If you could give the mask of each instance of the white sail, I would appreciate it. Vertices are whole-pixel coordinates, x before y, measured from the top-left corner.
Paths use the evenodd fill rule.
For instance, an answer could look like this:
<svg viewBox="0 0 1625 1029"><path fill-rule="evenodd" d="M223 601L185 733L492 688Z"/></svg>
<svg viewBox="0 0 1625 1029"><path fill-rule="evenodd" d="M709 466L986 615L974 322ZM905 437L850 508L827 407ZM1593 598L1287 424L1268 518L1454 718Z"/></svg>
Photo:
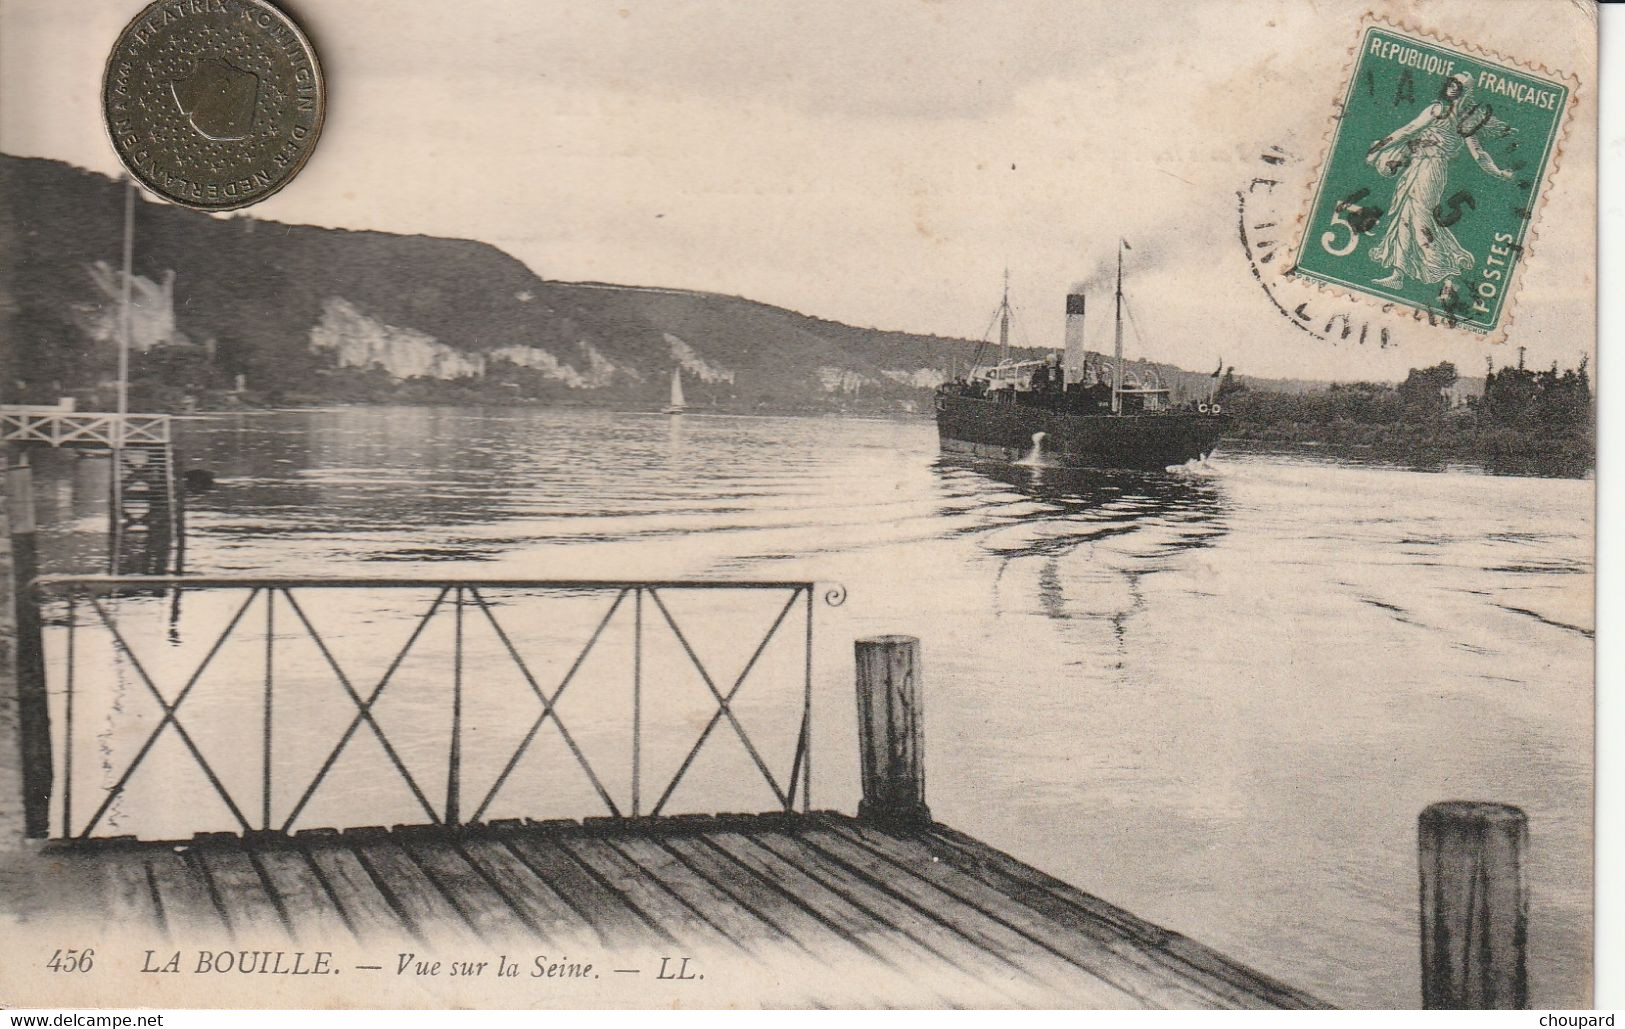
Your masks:
<svg viewBox="0 0 1625 1029"><path fill-rule="evenodd" d="M674 369L672 379L669 410L683 410L686 406L682 385L680 369Z"/></svg>

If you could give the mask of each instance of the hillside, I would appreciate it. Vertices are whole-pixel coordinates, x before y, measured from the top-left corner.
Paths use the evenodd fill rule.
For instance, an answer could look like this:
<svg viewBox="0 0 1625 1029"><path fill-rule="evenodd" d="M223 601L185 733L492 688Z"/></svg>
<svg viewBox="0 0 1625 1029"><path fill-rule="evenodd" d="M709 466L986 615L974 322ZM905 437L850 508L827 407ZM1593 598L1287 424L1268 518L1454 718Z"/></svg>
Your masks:
<svg viewBox="0 0 1625 1029"><path fill-rule="evenodd" d="M975 349L974 342L843 325L737 297L654 288L548 281L494 246L474 241L280 224L246 216L216 217L142 200L136 209L132 390L148 409L178 405L188 396L203 402L489 402L651 407L664 403L672 367L682 367L689 403L730 409L921 411L953 361L963 368ZM106 383L115 375L124 187L115 180L53 161L0 155L0 329L4 334L2 384L7 400L36 401L77 394L87 406L105 401ZM1162 378L1180 394L1206 392L1208 375L1158 365Z"/></svg>

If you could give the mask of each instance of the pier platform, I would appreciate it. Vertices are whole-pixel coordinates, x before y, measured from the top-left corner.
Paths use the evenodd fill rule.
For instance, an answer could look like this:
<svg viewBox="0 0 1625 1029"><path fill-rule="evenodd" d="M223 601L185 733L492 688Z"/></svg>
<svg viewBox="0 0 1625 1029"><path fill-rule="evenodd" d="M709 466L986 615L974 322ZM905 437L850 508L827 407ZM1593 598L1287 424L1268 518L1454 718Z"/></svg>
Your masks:
<svg viewBox="0 0 1625 1029"><path fill-rule="evenodd" d="M811 797L813 597L837 604L844 593L809 582L637 582L529 580L252 580L196 578L41 577L18 595L33 659L15 683L32 719L14 730L21 761L0 802L0 894L20 928L79 939L127 962L160 947L250 964L292 954L342 954L348 971L389 980L383 997L403 1005L499 1004L520 994L416 995L407 965L545 954L602 964L607 982L577 998L586 1004L1120 1008L1294 1008L1323 1006L1312 997L1054 878L936 820L926 804L919 639L891 634L853 642L861 794L855 816L814 808ZM612 624L631 658L629 718L626 783L599 774L555 707ZM127 642L143 623L113 617L104 598L156 589L237 594L234 616L195 639L207 652L156 675ZM535 718L494 781L473 789L461 773L464 745L490 746L463 714L464 694L479 690L505 654L535 692ZM551 802L549 765L510 777L548 722L597 794L603 814L578 820L487 819L485 808L511 784L510 810ZM781 806L766 814L675 813L665 807L711 739L728 742L735 776L756 776ZM227 640L246 641L254 658L220 679L260 715L202 723L251 762L222 777L193 740L203 730L187 700ZM557 681L539 679L513 640L563 596L588 599L602 615ZM398 648L370 648L371 668L336 658L325 644L355 621L319 613L359 589L415 599L385 606L413 620ZM691 602L728 600L778 617L737 642L752 653L739 672L717 678L689 642L698 632ZM644 689L671 690L674 673L641 667L646 643L670 634L707 688L716 709L709 719L644 716ZM397 777L422 804L420 821L366 827L368 796L328 774L363 731L380 745L367 769L379 783ZM780 692L786 732L752 737L734 702L797 607L802 628L781 641L800 666L761 683ZM89 700L109 695L108 653L119 655L150 704L134 689L120 711L149 713L112 762L100 756ZM398 749L372 708L397 677L449 700L445 724L419 716L414 749ZM288 734L347 724L318 771L288 771ZM657 974L690 959L714 973L709 995L637 992L676 977ZM675 769L648 776L642 748L664 733L688 753ZM309 638L334 676L333 688L287 659L297 638ZM197 769L146 762L166 733L189 752ZM404 660L437 617L453 645ZM210 789L238 824L201 820ZM444 770L423 768L424 753L445 753ZM309 816L311 796L343 801ZM140 775L153 777L139 794L125 788ZM211 606L184 604L193 619ZM122 802L116 825L103 817Z"/></svg>
<svg viewBox="0 0 1625 1029"><path fill-rule="evenodd" d="M37 852L41 870L50 867L57 893L71 894L80 908L122 926L149 925L182 945L207 935L328 947L336 939L414 940L437 947L466 942L599 943L606 948L677 947L736 954L742 962L787 949L827 960L844 955L882 982L887 971L941 986L947 1002L1077 1007L1296 1008L1323 1006L1315 998L1261 975L1177 933L1162 929L943 825L883 826L828 811L765 815L695 816L429 827L203 835L181 843L110 840L48 845Z"/></svg>
<svg viewBox="0 0 1625 1029"><path fill-rule="evenodd" d="M108 566L111 574L180 574L184 565L184 493L169 414L79 412L67 401L56 405L0 405L0 451L12 447L20 454L37 447L75 450L88 455L101 454L110 457ZM8 493L23 492L21 505L32 506L26 459L14 468L8 458Z"/></svg>

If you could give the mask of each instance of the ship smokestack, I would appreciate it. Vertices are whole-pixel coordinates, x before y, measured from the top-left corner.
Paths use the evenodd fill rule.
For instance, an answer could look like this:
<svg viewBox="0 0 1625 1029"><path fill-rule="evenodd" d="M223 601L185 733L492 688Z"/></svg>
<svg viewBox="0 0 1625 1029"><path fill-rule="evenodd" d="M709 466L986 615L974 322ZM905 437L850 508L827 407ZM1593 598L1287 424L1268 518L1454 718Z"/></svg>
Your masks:
<svg viewBox="0 0 1625 1029"><path fill-rule="evenodd" d="M1084 344L1085 309L1085 296L1081 293L1069 293L1066 300L1065 349L1063 362L1066 382L1084 382L1086 360Z"/></svg>

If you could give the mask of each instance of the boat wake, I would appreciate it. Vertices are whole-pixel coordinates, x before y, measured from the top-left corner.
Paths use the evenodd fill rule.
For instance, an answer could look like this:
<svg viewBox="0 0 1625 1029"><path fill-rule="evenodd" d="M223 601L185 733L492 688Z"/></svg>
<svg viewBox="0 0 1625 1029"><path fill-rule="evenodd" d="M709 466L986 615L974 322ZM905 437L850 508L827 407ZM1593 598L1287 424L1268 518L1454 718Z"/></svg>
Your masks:
<svg viewBox="0 0 1625 1029"><path fill-rule="evenodd" d="M1165 469L1166 473L1173 476L1192 478L1209 478L1219 475L1221 471L1221 466L1214 464L1211 455L1193 459L1180 464L1170 465Z"/></svg>
<svg viewBox="0 0 1625 1029"><path fill-rule="evenodd" d="M1055 463L1047 458L1044 452L1044 441L1047 437L1048 433L1040 431L1032 434L1032 448L1024 457L1015 463L1020 466L1036 468L1055 467Z"/></svg>

